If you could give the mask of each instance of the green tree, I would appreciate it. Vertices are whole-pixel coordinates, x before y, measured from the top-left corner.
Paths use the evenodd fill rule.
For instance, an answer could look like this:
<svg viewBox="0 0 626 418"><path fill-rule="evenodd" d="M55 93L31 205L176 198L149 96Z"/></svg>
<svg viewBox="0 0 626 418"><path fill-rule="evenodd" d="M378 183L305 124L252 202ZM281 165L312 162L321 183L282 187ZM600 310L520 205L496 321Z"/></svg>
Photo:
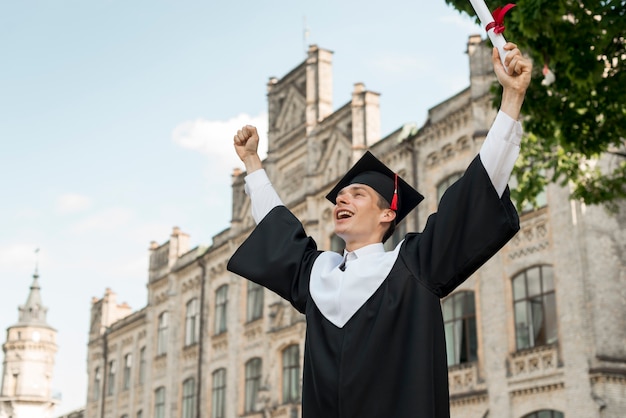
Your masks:
<svg viewBox="0 0 626 418"><path fill-rule="evenodd" d="M530 56L534 62L533 79L529 88L523 110L526 136L516 172L519 188L513 192L520 205L525 201L533 201L533 197L551 181L572 185L571 197L592 204L603 204L616 209L616 200L626 197L626 0L518 0L505 19L505 38L517 44L522 52ZM445 0L460 12L476 16L469 0ZM556 77L552 84L542 85L544 67L549 67ZM508 3L500 0L486 0L491 11ZM595 164L603 156L605 164Z"/></svg>

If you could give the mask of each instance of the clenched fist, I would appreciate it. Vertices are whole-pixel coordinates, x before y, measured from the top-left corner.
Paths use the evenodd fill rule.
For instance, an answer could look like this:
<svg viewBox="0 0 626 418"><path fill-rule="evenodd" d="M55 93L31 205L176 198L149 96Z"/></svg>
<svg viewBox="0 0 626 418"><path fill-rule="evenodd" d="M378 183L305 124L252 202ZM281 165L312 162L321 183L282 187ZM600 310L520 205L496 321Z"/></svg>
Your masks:
<svg viewBox="0 0 626 418"><path fill-rule="evenodd" d="M258 155L258 150L259 138L256 127L249 125L245 125L238 131L233 140L235 149L238 156L244 163L246 167L246 171L250 173L258 169L262 168L260 159Z"/></svg>

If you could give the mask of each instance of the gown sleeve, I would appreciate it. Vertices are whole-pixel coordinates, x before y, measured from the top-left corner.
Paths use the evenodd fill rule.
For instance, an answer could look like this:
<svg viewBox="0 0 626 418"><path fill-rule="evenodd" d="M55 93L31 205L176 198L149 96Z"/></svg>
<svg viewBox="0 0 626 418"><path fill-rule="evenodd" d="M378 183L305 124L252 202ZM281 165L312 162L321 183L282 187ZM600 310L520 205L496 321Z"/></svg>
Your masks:
<svg viewBox="0 0 626 418"><path fill-rule="evenodd" d="M260 222L250 235L231 257L227 265L228 270L265 287L274 292L291 303L299 312L304 313L309 296L309 281L311 269L316 258L320 254L313 239L307 236L299 220L284 206L277 206L272 209Z"/></svg>
<svg viewBox="0 0 626 418"><path fill-rule="evenodd" d="M500 198L497 193L478 155L469 166L464 175L445 192L441 199L438 211L430 216L422 233L408 234L400 252L400 257L412 274L438 297L445 297L502 248L515 234L519 229L519 218L516 210L510 199L510 193L507 186Z"/></svg>

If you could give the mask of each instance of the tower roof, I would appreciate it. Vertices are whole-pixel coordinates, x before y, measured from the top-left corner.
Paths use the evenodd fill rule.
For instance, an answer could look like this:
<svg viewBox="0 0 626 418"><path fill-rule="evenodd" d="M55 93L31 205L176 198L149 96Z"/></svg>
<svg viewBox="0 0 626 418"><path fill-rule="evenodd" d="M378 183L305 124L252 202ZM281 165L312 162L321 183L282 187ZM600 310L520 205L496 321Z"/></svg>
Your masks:
<svg viewBox="0 0 626 418"><path fill-rule="evenodd" d="M17 325L23 326L24 325L33 325L49 327L46 320L47 308L43 305L41 295L37 269L33 275L33 281L31 285L29 294L26 303L18 307L19 313L19 320Z"/></svg>

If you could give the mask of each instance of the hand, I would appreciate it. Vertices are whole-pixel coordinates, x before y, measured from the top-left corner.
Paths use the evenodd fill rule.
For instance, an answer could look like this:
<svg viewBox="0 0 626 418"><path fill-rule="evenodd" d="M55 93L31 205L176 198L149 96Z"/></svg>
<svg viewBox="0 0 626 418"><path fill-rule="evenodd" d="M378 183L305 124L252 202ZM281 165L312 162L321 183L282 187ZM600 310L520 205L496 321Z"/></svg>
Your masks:
<svg viewBox="0 0 626 418"><path fill-rule="evenodd" d="M514 119L518 119L519 115L524 99L526 91L530 83L532 67L532 63L529 58L524 57L515 44L508 42L503 47L507 52L504 62L506 69L501 62L499 52L497 48L493 48L492 59L495 73L499 82L503 87L503 94L500 109Z"/></svg>
<svg viewBox="0 0 626 418"><path fill-rule="evenodd" d="M523 95L528 87L530 83L532 67L532 63L530 59L523 56L521 52L514 43L508 42L503 47L507 52L504 61L504 67L501 61L498 49L493 47L492 60L495 72L499 82L505 90L506 88Z"/></svg>
<svg viewBox="0 0 626 418"><path fill-rule="evenodd" d="M258 169L262 168L260 158L258 155L258 148L259 138L256 127L250 125L246 125L239 129L233 139L236 152L239 157L244 163L248 174Z"/></svg>

